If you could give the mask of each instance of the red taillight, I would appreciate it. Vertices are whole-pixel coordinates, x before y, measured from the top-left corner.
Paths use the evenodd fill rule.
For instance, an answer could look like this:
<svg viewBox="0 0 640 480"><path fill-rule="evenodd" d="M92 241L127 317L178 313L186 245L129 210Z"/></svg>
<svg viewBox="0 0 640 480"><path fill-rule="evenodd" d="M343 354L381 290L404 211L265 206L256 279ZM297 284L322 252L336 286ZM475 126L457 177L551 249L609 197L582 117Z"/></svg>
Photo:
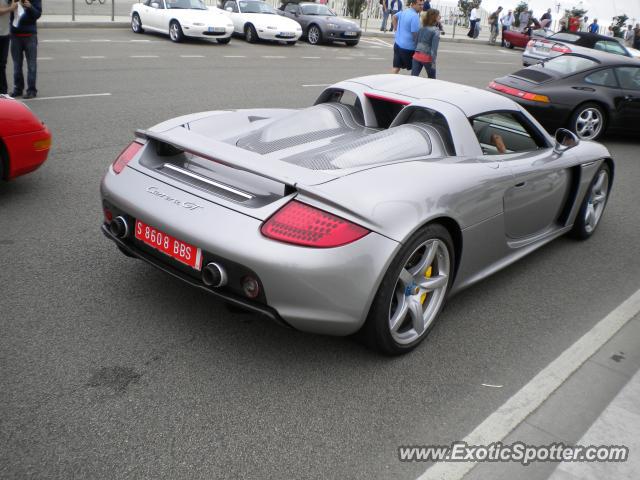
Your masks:
<svg viewBox="0 0 640 480"><path fill-rule="evenodd" d="M296 201L292 201L283 207L265 222L261 228L261 233L266 237L283 242L298 245L320 248L338 247L357 240L368 234L368 230L327 212Z"/></svg>
<svg viewBox="0 0 640 480"><path fill-rule="evenodd" d="M134 141L125 148L116 159L113 163L112 167L115 173L119 174L142 147L143 145L135 141Z"/></svg>
<svg viewBox="0 0 640 480"><path fill-rule="evenodd" d="M534 94L534 93L524 91L504 85L500 84L496 82L492 81L489 85L489 89L490 88L503 93L527 100L545 103L550 103L549 97L545 95Z"/></svg>
<svg viewBox="0 0 640 480"><path fill-rule="evenodd" d="M556 52L563 53L561 54L571 53L572 51L569 47L562 45L556 44L552 46L551 50Z"/></svg>

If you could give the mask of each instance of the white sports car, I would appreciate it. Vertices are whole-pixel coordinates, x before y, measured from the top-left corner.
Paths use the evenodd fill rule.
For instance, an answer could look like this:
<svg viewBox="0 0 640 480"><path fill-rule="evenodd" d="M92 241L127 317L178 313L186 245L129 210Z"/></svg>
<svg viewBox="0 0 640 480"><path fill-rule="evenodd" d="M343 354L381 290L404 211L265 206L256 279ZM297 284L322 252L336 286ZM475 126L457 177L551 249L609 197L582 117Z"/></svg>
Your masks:
<svg viewBox="0 0 640 480"><path fill-rule="evenodd" d="M208 9L203 0L147 0L143 2L133 4L131 11L131 27L134 33L142 33L146 30L167 34L173 42L181 42L185 36L192 37L216 39L218 43L229 43L233 30L233 25L225 15L218 9Z"/></svg>
<svg viewBox="0 0 640 480"><path fill-rule="evenodd" d="M295 44L302 34L302 26L294 20L278 15L275 8L261 0L227 0L224 5L224 13L232 20L235 33L244 36L249 43L254 43L260 40L286 41L289 45Z"/></svg>

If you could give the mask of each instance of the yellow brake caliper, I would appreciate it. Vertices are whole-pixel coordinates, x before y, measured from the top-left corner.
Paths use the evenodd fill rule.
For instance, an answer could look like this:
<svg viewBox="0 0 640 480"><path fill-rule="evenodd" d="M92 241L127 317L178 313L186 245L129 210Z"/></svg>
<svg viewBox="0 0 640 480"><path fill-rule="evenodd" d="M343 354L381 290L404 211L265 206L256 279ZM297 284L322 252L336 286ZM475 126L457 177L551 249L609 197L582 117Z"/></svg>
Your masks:
<svg viewBox="0 0 640 480"><path fill-rule="evenodd" d="M432 268L431 266L426 270L425 274L425 278L430 278L432 275ZM426 292L421 295L421 299L420 300L422 305L425 302L428 294Z"/></svg>

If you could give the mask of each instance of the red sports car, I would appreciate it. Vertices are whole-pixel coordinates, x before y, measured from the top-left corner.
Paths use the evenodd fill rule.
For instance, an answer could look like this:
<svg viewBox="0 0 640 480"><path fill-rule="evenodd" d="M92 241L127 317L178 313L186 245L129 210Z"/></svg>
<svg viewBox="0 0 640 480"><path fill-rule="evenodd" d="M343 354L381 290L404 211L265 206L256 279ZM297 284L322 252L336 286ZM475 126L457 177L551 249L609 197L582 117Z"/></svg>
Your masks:
<svg viewBox="0 0 640 480"><path fill-rule="evenodd" d="M555 33L549 29L545 29L541 28L532 31L530 36L520 31L512 30L508 30L503 33L504 41L504 46L508 48L515 48L513 47L525 48L527 44L532 37L536 37L545 38Z"/></svg>
<svg viewBox="0 0 640 480"><path fill-rule="evenodd" d="M0 95L0 180L8 180L35 170L46 160L51 146L51 134L48 129L25 104L5 95Z"/></svg>

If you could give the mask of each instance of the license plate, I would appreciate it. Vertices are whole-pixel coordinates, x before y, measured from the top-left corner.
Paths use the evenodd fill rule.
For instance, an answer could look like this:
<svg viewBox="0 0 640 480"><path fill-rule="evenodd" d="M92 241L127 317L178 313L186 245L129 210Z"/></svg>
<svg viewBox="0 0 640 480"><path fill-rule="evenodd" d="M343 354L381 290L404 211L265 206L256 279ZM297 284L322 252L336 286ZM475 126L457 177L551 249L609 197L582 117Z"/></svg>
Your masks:
<svg viewBox="0 0 640 480"><path fill-rule="evenodd" d="M227 30L223 27L209 27L209 31L218 32L224 32Z"/></svg>
<svg viewBox="0 0 640 480"><path fill-rule="evenodd" d="M349 31L350 32L345 32L345 36L356 36L357 34L357 32L353 32Z"/></svg>
<svg viewBox="0 0 640 480"><path fill-rule="evenodd" d="M199 271L201 270L202 258L201 249L182 241L136 219L135 232L135 238L178 261L189 266L194 269Z"/></svg>
<svg viewBox="0 0 640 480"><path fill-rule="evenodd" d="M279 35L283 37L294 37L295 35L294 33L288 32L280 32Z"/></svg>

